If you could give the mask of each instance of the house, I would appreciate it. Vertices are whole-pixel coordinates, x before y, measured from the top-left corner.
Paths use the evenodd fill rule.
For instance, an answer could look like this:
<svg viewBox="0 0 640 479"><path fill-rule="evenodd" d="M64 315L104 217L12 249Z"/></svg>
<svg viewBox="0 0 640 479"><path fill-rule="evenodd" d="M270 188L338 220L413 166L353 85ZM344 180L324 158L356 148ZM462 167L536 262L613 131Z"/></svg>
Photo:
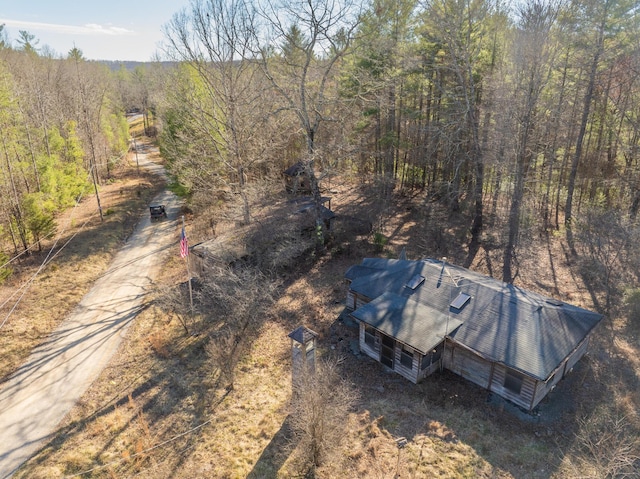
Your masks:
<svg viewBox="0 0 640 479"><path fill-rule="evenodd" d="M193 272L198 276L204 276L209 269L214 266L229 266L246 259L251 255L251 251L246 246L245 236L250 229L244 226L202 242L193 245L190 249L189 261Z"/></svg>
<svg viewBox="0 0 640 479"><path fill-rule="evenodd" d="M263 227L268 227L269 234L268 240L278 242L283 242L287 241L298 242L302 236L308 238L316 229L317 205L312 197L297 196L280 202L273 206L270 216L263 217L261 222L256 222L246 225L237 225L214 237L190 246L189 264L195 274L200 276L205 274L208 269L215 266L230 266L255 259L255 256L260 254L260 247L256 247L256 243L263 245L267 244ZM320 200L320 216L327 231L331 231L333 221L336 216L330 208L332 198L322 196Z"/></svg>
<svg viewBox="0 0 640 479"><path fill-rule="evenodd" d="M602 315L518 287L440 260L428 259L418 261L368 258L347 270L345 276L348 283L347 308L359 326L359 343L361 351L416 384L437 370L447 369L529 411L535 408L586 352L590 338Z"/></svg>
<svg viewBox="0 0 640 479"><path fill-rule="evenodd" d="M308 169L311 166L305 165L301 160L286 169L283 173L285 182L285 188L288 193L299 194L308 194L312 192L311 182Z"/></svg>
<svg viewBox="0 0 640 479"><path fill-rule="evenodd" d="M294 206L295 214L302 220L302 228L305 230L315 230L315 226L317 214L316 209L317 208L316 203L313 197L304 196L294 198L288 201ZM319 208L320 212L320 216L324 224L325 230L331 230L333 221L336 217L335 213L331 210L331 197L320 197L320 204ZM328 207L324 205L328 203Z"/></svg>

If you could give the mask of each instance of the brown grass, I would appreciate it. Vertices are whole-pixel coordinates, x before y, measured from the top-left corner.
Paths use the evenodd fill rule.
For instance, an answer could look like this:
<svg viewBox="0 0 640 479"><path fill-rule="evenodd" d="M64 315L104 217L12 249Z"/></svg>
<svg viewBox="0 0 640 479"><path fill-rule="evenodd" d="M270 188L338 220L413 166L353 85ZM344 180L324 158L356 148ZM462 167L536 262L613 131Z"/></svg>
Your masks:
<svg viewBox="0 0 640 479"><path fill-rule="evenodd" d="M317 478L359 477L364 479L441 477L446 478L576 478L574 466L581 449L575 438L583 418L614 402L628 414L630 431L640 432L636 411L640 407L638 344L624 338L621 328L613 347L603 327L589 354L543 403L540 416L526 417L503 403L488 400L487 392L450 373L438 374L415 386L363 356L353 356L350 347L357 334L338 320L346 292L342 276L348 267L374 251L366 236L346 236L339 236L325 256L304 265L287 279L278 300L238 367L233 391L216 390L212 365L206 353L206 318L198 318L200 335L186 336L181 325L150 307L139 315L119 353L62 424L53 439L16 474L16 478L63 477L91 470L79 477L104 478L144 477L151 478L281 478L304 477L288 424L291 385L289 332L302 323L318 332L320 352L343 355L343 376L360 391L360 400L344 427L344 446L339 459L316 470ZM445 216L434 204L400 197L382 232L390 239L382 254L395 257L406 244L409 258L447 254L452 262L461 262L465 253L457 245L464 236L464 226L438 220ZM589 295L564 255L561 238L551 236L550 243L531 241L521 259L519 284L590 308ZM337 213L364 217L376 210L369 194L351 194L348 186L333 183L338 192L331 205ZM473 268L488 272L499 264L499 251L490 249L479 254ZM169 283L184 280L183 265L174 257L165 266L162 281ZM398 450L396 439L404 436L409 443Z"/></svg>

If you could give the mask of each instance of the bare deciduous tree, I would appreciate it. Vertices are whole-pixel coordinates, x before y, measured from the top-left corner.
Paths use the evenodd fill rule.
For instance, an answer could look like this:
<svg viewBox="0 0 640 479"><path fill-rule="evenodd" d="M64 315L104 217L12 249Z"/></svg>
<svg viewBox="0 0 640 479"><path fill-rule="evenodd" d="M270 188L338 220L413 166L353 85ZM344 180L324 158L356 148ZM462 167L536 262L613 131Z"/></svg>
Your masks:
<svg viewBox="0 0 640 479"><path fill-rule="evenodd" d="M172 285L162 285L156 290L157 296L153 304L170 317L168 318L176 317L184 329L186 334L190 334L189 325L189 319L192 315L189 296L186 286L183 284L176 284Z"/></svg>
<svg viewBox="0 0 640 479"><path fill-rule="evenodd" d="M520 20L517 31L514 56L514 91L512 96L514 133L515 141L515 159L514 184L509 213L507 241L503 256L503 281L510 283L515 279L513 268L520 232L521 210L525 194L525 186L531 167L535 160L535 150L532 146L536 139L535 135L539 112L539 98L551 75L555 50L550 33L555 23L559 10L558 2L543 2L539 0L531 0L519 7Z"/></svg>
<svg viewBox="0 0 640 479"><path fill-rule="evenodd" d="M617 299L622 294L621 287L627 280L634 281L631 277L625 279L625 266L629 260L629 251L634 240L631 227L620 213L603 210L593 209L588 211L577 225L580 242L581 262L581 272L588 286L594 291L601 292L604 296L604 303L600 306L604 313L610 316ZM599 301L594 298L594 302L598 307Z"/></svg>
<svg viewBox="0 0 640 479"><path fill-rule="evenodd" d="M340 358L329 357L316 360L315 374L309 371L295 384L290 418L294 441L298 448L299 456L305 468L309 468L312 475L316 468L330 461L333 454L338 451L343 437L344 427L351 409L354 405L358 397L357 392L340 375Z"/></svg>
<svg viewBox="0 0 640 479"><path fill-rule="evenodd" d="M603 64L609 63L609 69L614 55L607 52L623 52L624 48L618 48L622 39L620 32L625 32L630 20L635 22L633 13L637 8L636 2L626 0L599 0L595 1L574 2L576 7L571 11L577 16L572 20L577 27L575 33L580 36L579 44L584 46L586 59L588 63L584 68L584 74L586 79L578 132L571 158L571 162L567 184L567 190L565 206L565 222L567 242L572 253L576 254L573 232L572 222L574 214L573 207L574 194L580 165L584 162L585 150L589 140L589 133L588 128L594 106L598 93L600 76L608 68L603 68Z"/></svg>
<svg viewBox="0 0 640 479"><path fill-rule="evenodd" d="M229 390L234 388L235 368L258 333L274 300L278 282L267 277L258 270L249 266L238 266L232 269L228 267L213 267L208 269L202 280L201 289L198 293L198 301L201 312L213 329L207 349L217 371L219 383Z"/></svg>
<svg viewBox="0 0 640 479"><path fill-rule="evenodd" d="M576 453L569 456L571 469L575 476L587 479L614 478L628 478L637 477L637 465L640 460L640 440L632 431L629 418L622 414L605 410L599 409L587 417L578 420L579 429L576 435Z"/></svg>
<svg viewBox="0 0 640 479"><path fill-rule="evenodd" d="M473 180L471 193L474 204L474 213L470 230L471 236L469 247L470 252L477 251L480 243L484 220L484 209L483 196L485 159L482 144L480 109L482 104L483 78L487 65L483 54L494 41L490 32L489 20L496 7L496 1L471 1L467 2L440 0L429 0L424 2L425 8L424 18L428 27L426 37L429 41L442 46L446 59L439 68L445 76L450 78L451 96L453 109L449 129L449 147L455 156L453 166L455 172L451 186L452 192L451 209L456 212L459 208L460 188L462 179L460 173L464 164L468 162L472 169ZM471 263L471 258L467 258L467 263Z"/></svg>
<svg viewBox="0 0 640 479"><path fill-rule="evenodd" d="M215 154L214 162L223 165L224 175L217 180L225 179L242 196L244 205L243 218L245 225L251 221L250 206L246 191L247 176L252 166L264 160L266 154L265 145L275 146L273 141L264 140L272 129L268 121L272 108L267 105L270 95L265 94L265 80L252 55L255 50L256 28L255 12L250 3L242 0L198 0L191 3L190 10L176 14L165 28L165 33L168 43L167 52L171 57L188 65L201 81L194 86L200 90L195 96L192 88L181 99L190 106L184 110L184 120L188 120L192 126L194 135L207 143L208 149L202 150L191 148L186 155L199 156L203 167L212 160L208 155ZM189 138L181 138L185 143ZM177 159L187 161L186 157Z"/></svg>
<svg viewBox="0 0 640 479"><path fill-rule="evenodd" d="M268 45L260 50L262 69L284 103L282 110L294 113L306 141L305 173L309 176L311 190L315 201L316 225L318 232L317 248L322 249L325 231L322 219L322 203L319 182L315 167L316 162L324 160L324 153L317 143L318 133L322 124L335 119L330 117L336 102L335 77L340 61L349 51L358 23L360 5L352 0L339 0L328 2L315 0L305 1L275 1L267 1L261 13L267 24Z"/></svg>

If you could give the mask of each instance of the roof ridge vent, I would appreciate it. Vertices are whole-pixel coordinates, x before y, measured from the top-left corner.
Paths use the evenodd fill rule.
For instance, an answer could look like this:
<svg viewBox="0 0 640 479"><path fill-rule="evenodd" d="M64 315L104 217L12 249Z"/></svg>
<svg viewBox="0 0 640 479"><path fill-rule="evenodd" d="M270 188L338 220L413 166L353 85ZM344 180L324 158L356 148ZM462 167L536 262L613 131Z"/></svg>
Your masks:
<svg viewBox="0 0 640 479"><path fill-rule="evenodd" d="M562 301L554 299L555 298L548 298L544 301L547 303L554 306L562 307L564 303Z"/></svg>

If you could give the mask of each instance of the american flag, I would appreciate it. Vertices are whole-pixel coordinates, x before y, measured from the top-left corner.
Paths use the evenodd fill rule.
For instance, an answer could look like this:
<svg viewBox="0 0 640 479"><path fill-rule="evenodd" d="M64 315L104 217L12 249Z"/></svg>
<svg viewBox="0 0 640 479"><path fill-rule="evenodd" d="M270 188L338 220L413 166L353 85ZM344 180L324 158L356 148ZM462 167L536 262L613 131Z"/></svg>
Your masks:
<svg viewBox="0 0 640 479"><path fill-rule="evenodd" d="M183 258L187 257L189 253L188 244L188 242L186 234L184 227L183 226L181 234L180 247L180 256Z"/></svg>

